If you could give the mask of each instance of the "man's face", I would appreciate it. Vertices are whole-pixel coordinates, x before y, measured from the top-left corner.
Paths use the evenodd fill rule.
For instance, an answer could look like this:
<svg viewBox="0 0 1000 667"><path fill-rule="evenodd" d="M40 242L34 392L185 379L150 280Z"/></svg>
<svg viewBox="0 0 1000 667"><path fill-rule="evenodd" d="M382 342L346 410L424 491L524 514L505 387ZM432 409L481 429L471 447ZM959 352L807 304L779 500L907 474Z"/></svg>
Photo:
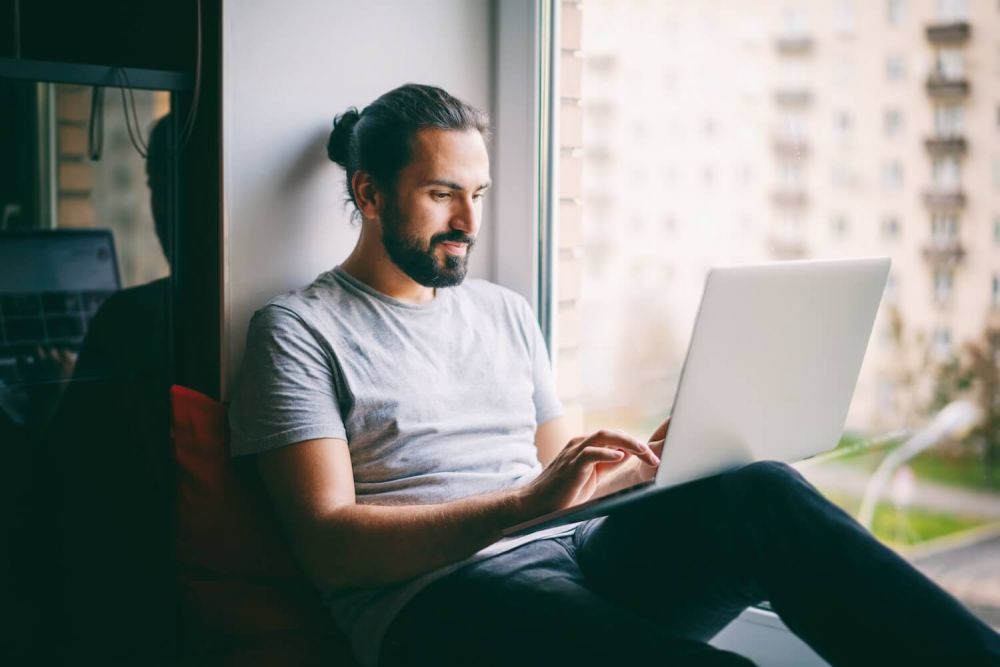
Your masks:
<svg viewBox="0 0 1000 667"><path fill-rule="evenodd" d="M400 173L397 180L396 197L386 197L380 212L383 244L391 260L415 282L428 287L447 287L460 284L466 275L468 255L473 246L481 224L483 195L490 184L488 155L481 135L475 130L466 131L423 129L417 132L412 143L412 160Z"/></svg>

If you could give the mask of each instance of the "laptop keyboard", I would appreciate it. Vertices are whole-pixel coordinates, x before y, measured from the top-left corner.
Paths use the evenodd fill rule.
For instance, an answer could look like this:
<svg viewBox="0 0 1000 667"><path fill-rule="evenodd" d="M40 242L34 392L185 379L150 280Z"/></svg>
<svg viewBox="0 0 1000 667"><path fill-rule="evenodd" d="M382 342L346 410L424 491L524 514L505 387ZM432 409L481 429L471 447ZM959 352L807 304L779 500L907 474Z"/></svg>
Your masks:
<svg viewBox="0 0 1000 667"><path fill-rule="evenodd" d="M37 360L38 348L58 348L78 351L91 322L100 306L113 292L105 290L87 291L57 291L0 293L0 382L7 385L18 384L25 381L25 366ZM44 378L32 372L32 380L44 381L62 378Z"/></svg>

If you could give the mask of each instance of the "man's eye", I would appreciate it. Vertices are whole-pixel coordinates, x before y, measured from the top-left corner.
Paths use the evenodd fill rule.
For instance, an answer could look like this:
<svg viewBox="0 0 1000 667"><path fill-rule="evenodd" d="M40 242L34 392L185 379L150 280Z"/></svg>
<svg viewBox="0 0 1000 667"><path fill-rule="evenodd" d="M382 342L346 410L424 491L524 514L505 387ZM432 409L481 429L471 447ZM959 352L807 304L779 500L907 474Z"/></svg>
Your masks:
<svg viewBox="0 0 1000 667"><path fill-rule="evenodd" d="M473 195L473 199L477 201L481 201L485 196L485 192L478 192Z"/></svg>
<svg viewBox="0 0 1000 667"><path fill-rule="evenodd" d="M433 192L432 195L433 198L439 200L444 200L450 198L451 193L447 192Z"/></svg>

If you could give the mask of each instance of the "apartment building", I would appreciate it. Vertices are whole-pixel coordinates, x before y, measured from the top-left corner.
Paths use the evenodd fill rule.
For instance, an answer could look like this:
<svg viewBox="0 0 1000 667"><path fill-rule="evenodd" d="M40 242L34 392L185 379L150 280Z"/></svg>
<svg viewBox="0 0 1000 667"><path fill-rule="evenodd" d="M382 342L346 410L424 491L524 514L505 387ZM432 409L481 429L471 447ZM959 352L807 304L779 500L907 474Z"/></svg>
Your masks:
<svg viewBox="0 0 1000 667"><path fill-rule="evenodd" d="M579 47L564 48L563 59L579 59L581 92L569 102L582 109L581 148L564 143L563 162L581 161L580 194L562 202L580 201L581 229L575 253L563 250L563 264L581 263L579 290L563 302L564 319L575 318L579 346L555 354L575 358L579 368L559 381L567 401L579 401L588 421L607 423L609 417L638 428L663 412L674 388L707 268L713 265L786 259L890 255L893 270L848 420L849 428L878 432L912 420L924 405L935 365L949 360L965 342L979 337L993 320L1000 295L1000 9L995 2L949 0L692 2L683 0L617 2L588 0L563 4L581 17Z"/></svg>

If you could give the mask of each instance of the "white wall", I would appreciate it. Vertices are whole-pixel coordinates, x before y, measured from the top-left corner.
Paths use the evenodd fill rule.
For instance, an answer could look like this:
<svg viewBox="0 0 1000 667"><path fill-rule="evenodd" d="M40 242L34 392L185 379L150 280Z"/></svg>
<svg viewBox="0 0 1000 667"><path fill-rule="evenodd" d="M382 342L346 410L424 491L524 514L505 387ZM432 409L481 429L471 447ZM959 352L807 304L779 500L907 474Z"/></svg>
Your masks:
<svg viewBox="0 0 1000 667"><path fill-rule="evenodd" d="M226 400L244 347L247 323L252 312L274 295L305 284L346 257L358 236L344 205L343 171L326 158L325 145L334 115L353 105L362 108L387 90L409 81L437 85L481 108L490 110L493 87L491 0L379 0L372 2L333 0L223 0L223 265L224 269L223 396ZM493 276L492 228L488 212L469 275L484 277Z"/></svg>

